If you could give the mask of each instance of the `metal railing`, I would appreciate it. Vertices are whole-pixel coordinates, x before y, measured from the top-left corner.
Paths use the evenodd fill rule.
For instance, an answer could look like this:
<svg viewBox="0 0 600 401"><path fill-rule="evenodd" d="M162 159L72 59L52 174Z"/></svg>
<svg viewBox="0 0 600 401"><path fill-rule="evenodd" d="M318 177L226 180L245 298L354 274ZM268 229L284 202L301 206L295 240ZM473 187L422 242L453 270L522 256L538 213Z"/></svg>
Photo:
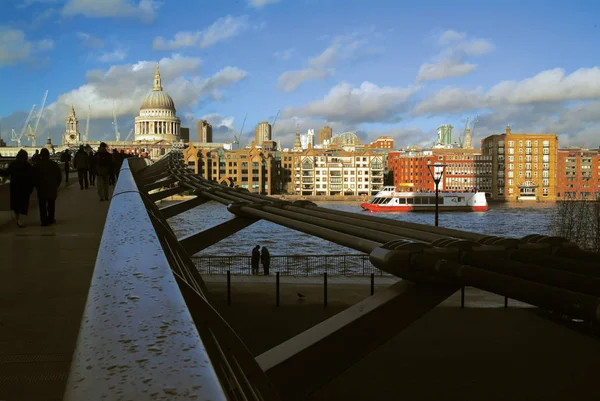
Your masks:
<svg viewBox="0 0 600 401"><path fill-rule="evenodd" d="M368 255L360 254L349 254L345 255L271 255L270 262L270 273L278 272L282 275L297 276L321 276L324 272L331 276L337 275L350 276L368 276L372 273L380 276L389 275L371 264ZM196 256L191 258L200 274L215 275L227 274L227 270L233 275L251 275L251 256L214 256ZM262 272L262 264L259 268Z"/></svg>
<svg viewBox="0 0 600 401"><path fill-rule="evenodd" d="M136 162L123 164L111 203L99 250L66 389L65 401L89 399L115 399L155 400L157 393L171 400L205 399L218 400L277 400L269 384L252 356L208 303L202 290L202 282L187 255L182 254L176 238L157 215L158 210L138 186L138 181L131 172ZM155 170L146 168L152 175Z"/></svg>

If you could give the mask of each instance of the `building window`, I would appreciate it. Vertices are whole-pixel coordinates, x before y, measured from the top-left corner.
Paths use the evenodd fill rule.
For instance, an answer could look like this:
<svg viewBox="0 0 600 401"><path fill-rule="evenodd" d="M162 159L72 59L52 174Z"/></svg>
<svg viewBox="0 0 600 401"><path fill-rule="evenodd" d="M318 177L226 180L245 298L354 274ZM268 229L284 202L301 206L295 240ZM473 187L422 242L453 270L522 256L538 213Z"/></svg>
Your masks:
<svg viewBox="0 0 600 401"><path fill-rule="evenodd" d="M514 141L508 141L508 146L510 147L514 146Z"/></svg>

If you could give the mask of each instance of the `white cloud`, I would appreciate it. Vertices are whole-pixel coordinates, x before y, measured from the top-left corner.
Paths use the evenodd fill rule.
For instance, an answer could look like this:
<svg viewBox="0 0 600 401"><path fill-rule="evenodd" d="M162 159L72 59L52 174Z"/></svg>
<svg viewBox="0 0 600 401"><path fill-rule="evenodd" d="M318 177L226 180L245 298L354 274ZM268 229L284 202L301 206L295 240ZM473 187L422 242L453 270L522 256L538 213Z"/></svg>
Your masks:
<svg viewBox="0 0 600 401"><path fill-rule="evenodd" d="M99 62L106 62L104 63L120 61L124 60L127 55L127 53L122 49L117 49L111 52L105 52L101 54L98 58Z"/></svg>
<svg viewBox="0 0 600 401"><path fill-rule="evenodd" d="M166 40L160 36L155 38L152 46L154 50L172 50L184 47L191 47L196 46L202 48L207 48L217 43L238 35L248 29L249 25L247 16L233 17L228 15L217 20L210 26L204 30L192 32L187 31L177 32L172 40Z"/></svg>
<svg viewBox="0 0 600 401"><path fill-rule="evenodd" d="M112 107L115 102L117 117L132 117L139 113L139 108L143 99L151 89L155 68L155 62L147 61L141 61L135 64L128 64L111 66L108 70L92 70L87 73L87 83L69 92L59 96L57 101L47 107L53 124L62 124L72 102L77 110L86 110L88 105L92 105L92 112L93 118L112 118ZM199 72L201 63L200 58L186 57L177 55L160 60L160 67L164 90L172 96L176 106L180 110L184 110L194 106L204 99L218 99L222 90L231 86L246 76L245 72L234 67L226 67L208 78L201 77Z"/></svg>
<svg viewBox="0 0 600 401"><path fill-rule="evenodd" d="M581 68L568 75L561 68L543 71L533 77L518 81L504 81L497 84L486 92L481 88L473 90L451 87L445 88L435 93L418 104L413 111L414 115L446 113L457 113L467 111L501 106L570 101L595 99L600 97L600 67Z"/></svg>
<svg viewBox="0 0 600 401"><path fill-rule="evenodd" d="M465 75L475 70L477 66L464 60L468 56L480 56L493 51L494 45L489 41L482 39L467 39L466 33L460 33L450 30L442 33L438 39L438 44L445 47L433 63L425 63L420 67L417 78L417 81L421 82L437 80Z"/></svg>
<svg viewBox="0 0 600 401"><path fill-rule="evenodd" d="M38 41L31 41L27 40L23 31L9 28L0 28L0 67L7 65L13 65L32 58L35 52L52 50L54 47L54 41L50 39L46 39Z"/></svg>
<svg viewBox="0 0 600 401"><path fill-rule="evenodd" d="M295 49L293 48L289 48L284 50L276 52L272 55L276 58L282 60L287 60L291 59L292 56L295 51Z"/></svg>
<svg viewBox="0 0 600 401"><path fill-rule="evenodd" d="M438 44L442 45L446 45L449 43L456 41L461 41L465 39L466 38L466 34L464 33L460 33L453 30L447 30L440 35L438 39Z"/></svg>
<svg viewBox="0 0 600 401"><path fill-rule="evenodd" d="M544 71L530 78L519 81L505 81L498 84L488 91L487 95L489 102L494 103L506 102L516 104L522 104L540 102L552 102L570 100L591 99L600 97L600 68L595 67L591 68L580 68L569 75L565 75L565 69L559 68Z"/></svg>
<svg viewBox="0 0 600 401"><path fill-rule="evenodd" d="M449 59L445 60L441 60L435 63L426 63L421 66L418 73L418 82L437 80L452 77L456 77L468 74L469 73L476 69L476 65L460 61L462 60L454 60Z"/></svg>
<svg viewBox="0 0 600 401"><path fill-rule="evenodd" d="M279 76L277 84L278 88L287 92L292 92L305 82L314 79L324 79L335 74L335 65L340 61L358 58L373 51L368 51L364 53L359 53L368 45L368 40L364 39L357 39L358 33L340 36L335 37L330 45L319 55L308 60L308 65L305 69L284 72Z"/></svg>
<svg viewBox="0 0 600 401"><path fill-rule="evenodd" d="M280 1L278 0L248 0L248 4L252 7L258 8L262 8L264 6L268 4L272 4L277 3Z"/></svg>
<svg viewBox="0 0 600 401"><path fill-rule="evenodd" d="M147 24L155 21L156 13L161 4L157 1L153 0L104 0L100 1L96 0L68 0L62 11L63 15L68 16L82 15L89 18L109 18L132 17L138 18Z"/></svg>
<svg viewBox="0 0 600 401"><path fill-rule="evenodd" d="M290 108L284 111L284 117L296 116L320 117L332 122L338 122L350 124L355 124L367 122L386 122L399 120L401 114L407 111L409 98L418 91L418 87L407 88L381 87L369 82L364 82L357 88L353 88L349 83L341 83L332 88L328 94L321 100L316 101L299 108Z"/></svg>
<svg viewBox="0 0 600 401"><path fill-rule="evenodd" d="M96 49L102 48L104 45L103 40L98 37L89 34L84 32L77 32L76 34L77 38L81 40L82 44L87 48Z"/></svg>

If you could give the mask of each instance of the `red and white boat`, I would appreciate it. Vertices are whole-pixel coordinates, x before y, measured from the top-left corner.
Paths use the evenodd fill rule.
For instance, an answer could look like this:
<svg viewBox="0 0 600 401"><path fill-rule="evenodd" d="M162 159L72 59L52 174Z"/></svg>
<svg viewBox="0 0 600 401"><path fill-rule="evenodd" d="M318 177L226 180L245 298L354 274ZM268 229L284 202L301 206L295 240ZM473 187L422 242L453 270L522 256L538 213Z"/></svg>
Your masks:
<svg viewBox="0 0 600 401"><path fill-rule="evenodd" d="M368 202L360 205L363 209L376 212L389 211L395 212L402 211L435 211L436 196L435 192L430 193L414 192L396 192L395 186L386 186L381 190ZM488 207L487 201L484 192L440 192L438 200L439 211L486 211Z"/></svg>

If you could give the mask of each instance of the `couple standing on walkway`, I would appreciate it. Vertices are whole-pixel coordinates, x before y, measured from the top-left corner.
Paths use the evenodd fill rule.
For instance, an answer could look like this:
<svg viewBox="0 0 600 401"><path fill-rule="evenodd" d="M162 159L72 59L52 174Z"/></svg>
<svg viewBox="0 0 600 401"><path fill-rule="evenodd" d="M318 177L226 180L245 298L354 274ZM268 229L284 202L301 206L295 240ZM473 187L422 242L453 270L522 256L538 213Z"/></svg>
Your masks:
<svg viewBox="0 0 600 401"><path fill-rule="evenodd" d="M266 247L262 246L262 253L260 250L260 246L256 245L252 252L251 262L252 268L252 275L259 275L259 262L261 262L263 266L264 271L264 275L269 275L270 261L270 255L269 251Z"/></svg>
<svg viewBox="0 0 600 401"><path fill-rule="evenodd" d="M36 187L39 206L40 216L42 226L47 226L55 223L55 203L62 178L61 170L58 164L50 159L50 155L48 149L43 148L39 154L39 158L33 167L28 161L28 153L24 150L20 150L17 155L15 160L10 164L6 170L0 170L0 175L6 177L10 177L10 208L14 211L18 227L24 227L21 221L21 215L28 215L30 196Z"/></svg>

